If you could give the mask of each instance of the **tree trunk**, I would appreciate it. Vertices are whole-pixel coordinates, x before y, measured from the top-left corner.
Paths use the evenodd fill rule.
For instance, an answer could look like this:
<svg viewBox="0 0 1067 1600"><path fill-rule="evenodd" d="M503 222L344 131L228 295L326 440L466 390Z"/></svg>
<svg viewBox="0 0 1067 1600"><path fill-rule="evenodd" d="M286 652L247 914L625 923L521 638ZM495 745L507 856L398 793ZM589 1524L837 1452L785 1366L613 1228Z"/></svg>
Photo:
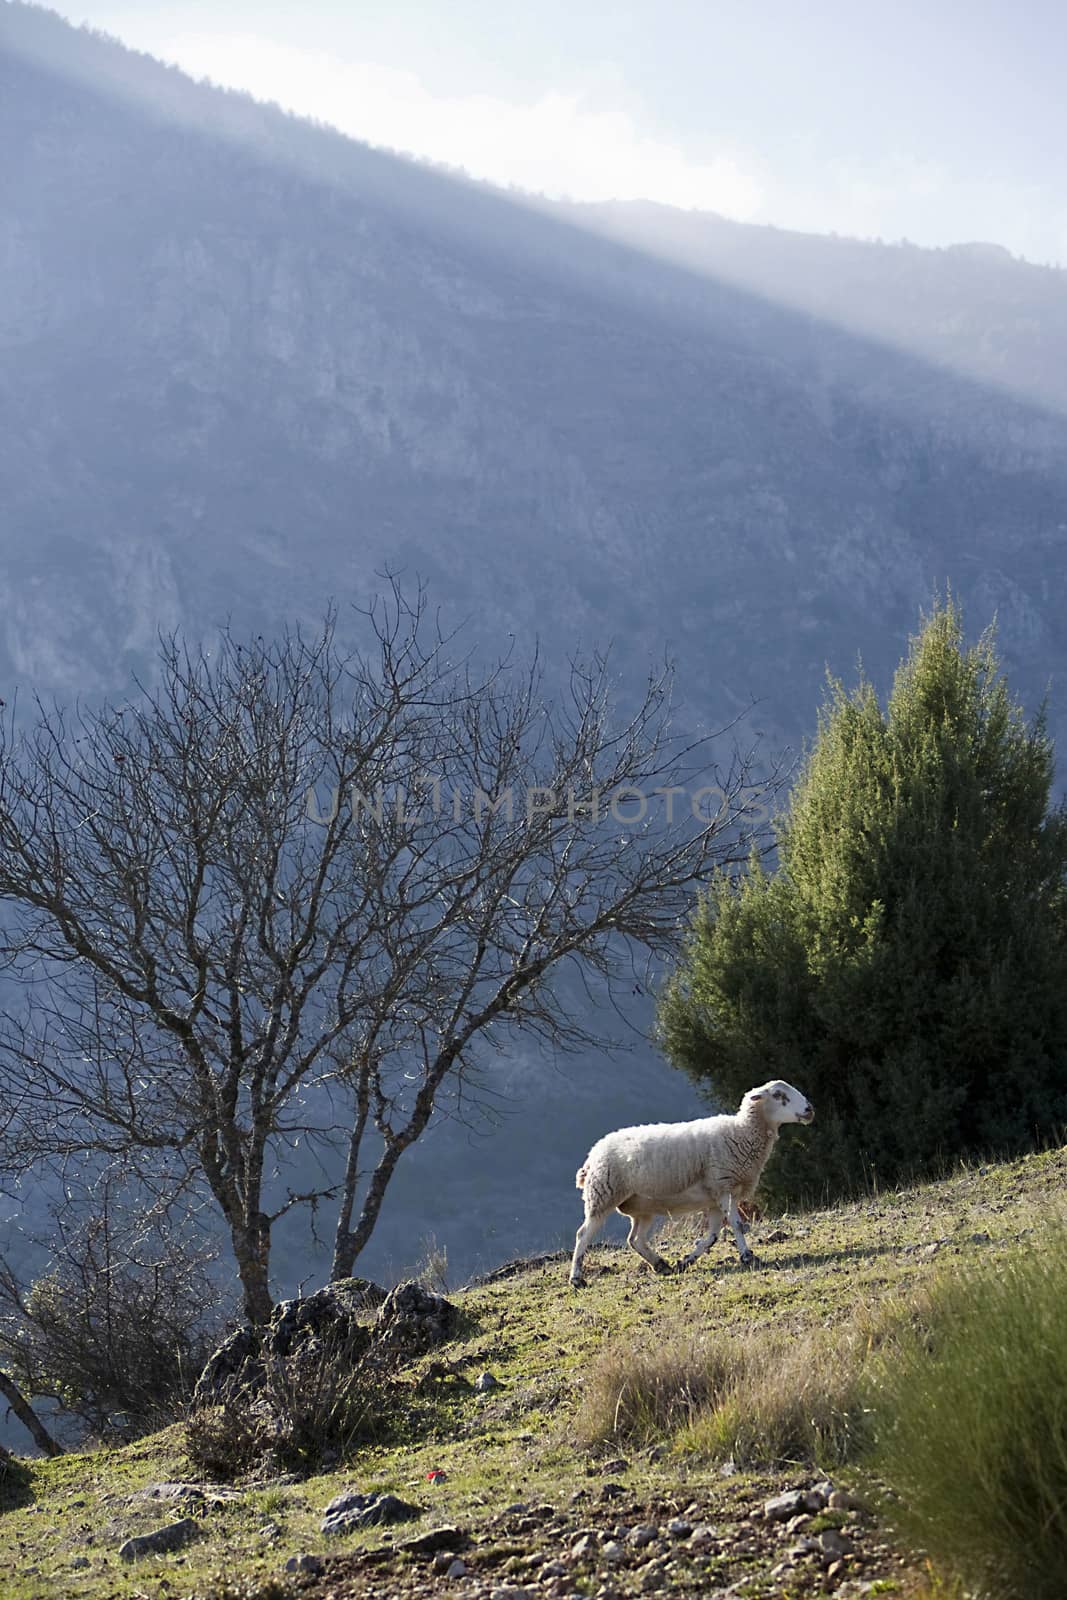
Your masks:
<svg viewBox="0 0 1067 1600"><path fill-rule="evenodd" d="M342 1194L335 1234L334 1250L330 1276L332 1282L351 1276L355 1257L355 1237L351 1231L351 1223L359 1177L359 1158L368 1115L369 1095L364 1076L359 1093L357 1119L350 1136Z"/></svg>
<svg viewBox="0 0 1067 1600"><path fill-rule="evenodd" d="M399 1157L406 1145L398 1142L388 1146L380 1159L369 1184L355 1231L337 1231L331 1275L333 1281L352 1277L356 1258L369 1239L377 1220L388 1184Z"/></svg>
<svg viewBox="0 0 1067 1600"><path fill-rule="evenodd" d="M26 1399L11 1378L0 1369L0 1392L6 1399L11 1409L28 1430L43 1453L52 1458L64 1454L62 1447L53 1439Z"/></svg>
<svg viewBox="0 0 1067 1600"><path fill-rule="evenodd" d="M250 1223L231 1223L231 1237L242 1289L245 1313L250 1324L260 1326L269 1322L273 1307L269 1286L269 1252L270 1220L260 1212Z"/></svg>

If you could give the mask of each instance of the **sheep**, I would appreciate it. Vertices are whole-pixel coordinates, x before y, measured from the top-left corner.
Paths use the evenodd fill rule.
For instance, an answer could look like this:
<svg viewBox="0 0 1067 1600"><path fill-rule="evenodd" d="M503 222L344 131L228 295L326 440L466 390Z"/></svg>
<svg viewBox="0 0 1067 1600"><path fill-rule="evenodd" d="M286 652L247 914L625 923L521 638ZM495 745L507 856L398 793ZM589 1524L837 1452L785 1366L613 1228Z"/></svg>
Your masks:
<svg viewBox="0 0 1067 1600"><path fill-rule="evenodd" d="M799 1091L781 1080L773 1080L747 1092L737 1113L672 1124L654 1124L616 1130L597 1141L576 1176L576 1187L583 1191L586 1218L577 1233L569 1280L574 1287L583 1286L582 1264L586 1251L614 1208L632 1221L627 1243L658 1272L671 1272L671 1267L648 1244L648 1233L657 1216L702 1212L704 1221L702 1236L678 1265L678 1271L689 1267L716 1242L725 1218L737 1244L743 1266L754 1260L745 1238L740 1211L742 1203L749 1212L754 1191L783 1124L813 1121L815 1109Z"/></svg>

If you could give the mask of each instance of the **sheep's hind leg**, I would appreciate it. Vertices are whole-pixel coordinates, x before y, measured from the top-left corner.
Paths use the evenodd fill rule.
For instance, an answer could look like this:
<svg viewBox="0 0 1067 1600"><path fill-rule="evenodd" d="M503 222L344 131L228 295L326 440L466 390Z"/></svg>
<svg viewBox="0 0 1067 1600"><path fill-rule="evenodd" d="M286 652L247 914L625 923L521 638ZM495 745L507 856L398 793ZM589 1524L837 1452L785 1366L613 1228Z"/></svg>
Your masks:
<svg viewBox="0 0 1067 1600"><path fill-rule="evenodd" d="M632 1217L627 1243L650 1264L655 1271L662 1274L669 1274L672 1270L670 1264L653 1250L648 1241L648 1234L655 1220L655 1217Z"/></svg>
<svg viewBox="0 0 1067 1600"><path fill-rule="evenodd" d="M678 1270L685 1270L708 1251L718 1239L723 1220L722 1211L716 1208L704 1213L705 1230L697 1240L692 1250L680 1261Z"/></svg>
<svg viewBox="0 0 1067 1600"><path fill-rule="evenodd" d="M570 1283L572 1287L581 1287L587 1283L582 1270L582 1265L585 1254L596 1235L600 1231L610 1212L605 1212L598 1215L588 1215L577 1231L575 1248L570 1271Z"/></svg>
<svg viewBox="0 0 1067 1600"><path fill-rule="evenodd" d="M752 1265L755 1259L754 1255L748 1244L742 1224L736 1200L731 1195L726 1212L726 1217L731 1229L739 1251L741 1264L746 1267Z"/></svg>

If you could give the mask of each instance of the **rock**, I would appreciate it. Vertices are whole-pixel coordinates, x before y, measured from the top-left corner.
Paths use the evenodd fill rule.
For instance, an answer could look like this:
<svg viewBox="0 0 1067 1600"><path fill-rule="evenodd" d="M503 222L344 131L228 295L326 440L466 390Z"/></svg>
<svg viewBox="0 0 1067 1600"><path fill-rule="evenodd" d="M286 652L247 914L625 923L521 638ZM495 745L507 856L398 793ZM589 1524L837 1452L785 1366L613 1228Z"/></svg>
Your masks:
<svg viewBox="0 0 1067 1600"><path fill-rule="evenodd" d="M89 1558L80 1555L73 1558L69 1564L71 1570L83 1570L88 1568L91 1564Z"/></svg>
<svg viewBox="0 0 1067 1600"><path fill-rule="evenodd" d="M597 1537L589 1532L580 1536L573 1544L571 1548L571 1554L574 1559L579 1560L595 1559L599 1549Z"/></svg>
<svg viewBox="0 0 1067 1600"><path fill-rule="evenodd" d="M623 1546L616 1540L612 1539L607 1541L601 1546L600 1554L603 1559L611 1563L618 1563L624 1558L625 1552Z"/></svg>
<svg viewBox="0 0 1067 1600"><path fill-rule="evenodd" d="M553 1578L566 1577L568 1573L568 1567L559 1559L547 1562L538 1573L538 1581L546 1581Z"/></svg>
<svg viewBox="0 0 1067 1600"><path fill-rule="evenodd" d="M827 1529L818 1535L818 1544L825 1555L840 1556L846 1554L850 1548L846 1540L834 1529Z"/></svg>
<svg viewBox="0 0 1067 1600"><path fill-rule="evenodd" d="M258 1533L260 1537L266 1540L272 1540L278 1537L281 1532L280 1526L274 1522L267 1522L258 1529Z"/></svg>
<svg viewBox="0 0 1067 1600"><path fill-rule="evenodd" d="M667 1531L671 1538L684 1539L689 1537L693 1531L693 1524L683 1518L673 1518L667 1524Z"/></svg>
<svg viewBox="0 0 1067 1600"><path fill-rule="evenodd" d="M801 1491L788 1491L765 1501L763 1508L763 1516L770 1522L785 1521L807 1510L805 1493Z"/></svg>
<svg viewBox="0 0 1067 1600"><path fill-rule="evenodd" d="M194 1518L183 1518L178 1521L161 1527L149 1533L128 1539L121 1546L118 1553L121 1560L132 1561L151 1555L166 1554L181 1548L199 1536L200 1526Z"/></svg>
<svg viewBox="0 0 1067 1600"><path fill-rule="evenodd" d="M626 1536L627 1542L638 1548L642 1548L654 1542L659 1537L659 1528L655 1525L646 1523L634 1526Z"/></svg>
<svg viewBox="0 0 1067 1600"><path fill-rule="evenodd" d="M803 1492L805 1510L812 1514L818 1513L825 1508L827 1498L819 1486Z"/></svg>
<svg viewBox="0 0 1067 1600"><path fill-rule="evenodd" d="M191 1508L219 1507L230 1504L241 1499L241 1491L212 1483L203 1485L176 1481L153 1484L129 1497L130 1504L148 1500L159 1500L183 1502Z"/></svg>
<svg viewBox="0 0 1067 1600"><path fill-rule="evenodd" d="M352 1509L362 1509L373 1501L376 1496L366 1494L353 1490L347 1490L334 1497L329 1501L324 1509L324 1515L328 1516Z"/></svg>
<svg viewBox="0 0 1067 1600"><path fill-rule="evenodd" d="M458 1309L448 1300L431 1292L418 1282L411 1280L396 1286L379 1305L376 1321L376 1341L381 1347L402 1352L407 1355L419 1354L450 1338L458 1322Z"/></svg>
<svg viewBox="0 0 1067 1600"><path fill-rule="evenodd" d="M471 1543L470 1536L465 1531L454 1525L443 1525L403 1541L397 1545L397 1549L418 1555L428 1555L443 1551L451 1553L467 1547Z"/></svg>
<svg viewBox="0 0 1067 1600"><path fill-rule="evenodd" d="M727 1478L738 1474L738 1469L733 1458L731 1457L721 1464L718 1470L720 1477Z"/></svg>
<svg viewBox="0 0 1067 1600"><path fill-rule="evenodd" d="M689 1548L696 1550L705 1550L718 1542L719 1536L718 1530L714 1526L706 1524L702 1524L694 1527L689 1540Z"/></svg>
<svg viewBox="0 0 1067 1600"><path fill-rule="evenodd" d="M931 1259L939 1253L941 1246L939 1242L933 1242L922 1247L917 1254L923 1259Z"/></svg>
<svg viewBox="0 0 1067 1600"><path fill-rule="evenodd" d="M784 1229L778 1228L763 1236L761 1242L765 1244L772 1243L772 1244L786 1242L790 1239L790 1234Z"/></svg>
<svg viewBox="0 0 1067 1600"><path fill-rule="evenodd" d="M421 1514L421 1508L404 1501L391 1493L364 1495L353 1491L336 1497L326 1506L320 1530L324 1536L333 1537L345 1535L365 1527L407 1520Z"/></svg>
<svg viewBox="0 0 1067 1600"><path fill-rule="evenodd" d="M222 1403L250 1384L261 1385L263 1381L263 1369L259 1357L259 1334L250 1325L238 1329L212 1354L198 1378L193 1395L193 1406L200 1407Z"/></svg>
<svg viewBox="0 0 1067 1600"><path fill-rule="evenodd" d="M489 1600L530 1600L538 1594L535 1588L512 1586L505 1586L493 1587L489 1592Z"/></svg>
<svg viewBox="0 0 1067 1600"><path fill-rule="evenodd" d="M569 1504L573 1506L589 1498L589 1490L582 1488L578 1488L572 1492L569 1498Z"/></svg>
<svg viewBox="0 0 1067 1600"><path fill-rule="evenodd" d="M625 1497L626 1491L623 1485L610 1482L603 1485L598 1497L602 1502Z"/></svg>
<svg viewBox="0 0 1067 1600"><path fill-rule="evenodd" d="M836 1488L828 1497L827 1503L828 1509L842 1511L850 1511L860 1509L860 1502L849 1492Z"/></svg>
<svg viewBox="0 0 1067 1600"><path fill-rule="evenodd" d="M468 1570L467 1566L463 1560L459 1558L454 1558L444 1572L447 1579L455 1579L466 1575Z"/></svg>
<svg viewBox="0 0 1067 1600"><path fill-rule="evenodd" d="M407 1285L401 1285L389 1295L368 1280L355 1278L333 1282L313 1294L278 1303L266 1328L241 1327L210 1358L197 1381L193 1398L195 1407L222 1404L240 1394L258 1395L265 1383L265 1365L271 1360L286 1361L308 1349L321 1350L321 1341L327 1336L348 1359L357 1359L372 1344L372 1331L365 1325L367 1312L378 1306L379 1311Z"/></svg>
<svg viewBox="0 0 1067 1600"><path fill-rule="evenodd" d="M481 1373L475 1381L473 1387L477 1393L487 1393L501 1387L499 1380L488 1370Z"/></svg>
<svg viewBox="0 0 1067 1600"><path fill-rule="evenodd" d="M799 1532L804 1528L809 1525L811 1518L809 1514L805 1512L789 1519L785 1525L785 1532L788 1534L794 1534Z"/></svg>
<svg viewBox="0 0 1067 1600"><path fill-rule="evenodd" d="M809 1536L803 1536L790 1547L789 1555L797 1557L820 1551L822 1547L816 1538Z"/></svg>
<svg viewBox="0 0 1067 1600"><path fill-rule="evenodd" d="M629 1467L629 1462L624 1458L617 1458L603 1464L600 1470L604 1476L609 1476L627 1471Z"/></svg>
<svg viewBox="0 0 1067 1600"><path fill-rule="evenodd" d="M205 1498L205 1492L202 1486L183 1482L161 1482L150 1486L141 1492L143 1498L178 1500L187 1500L201 1503Z"/></svg>
<svg viewBox="0 0 1067 1600"><path fill-rule="evenodd" d="M846 1571L846 1566L845 1562L839 1559L831 1563L827 1570L826 1577L832 1581L836 1579Z"/></svg>

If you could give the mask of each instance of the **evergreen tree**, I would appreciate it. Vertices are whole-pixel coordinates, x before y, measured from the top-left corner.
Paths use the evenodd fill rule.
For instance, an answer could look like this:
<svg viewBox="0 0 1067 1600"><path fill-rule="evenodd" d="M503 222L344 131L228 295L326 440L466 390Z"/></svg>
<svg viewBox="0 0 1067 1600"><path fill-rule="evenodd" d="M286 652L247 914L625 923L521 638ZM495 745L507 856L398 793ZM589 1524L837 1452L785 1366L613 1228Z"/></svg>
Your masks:
<svg viewBox="0 0 1067 1600"><path fill-rule="evenodd" d="M900 667L885 711L866 681L850 693L832 680L815 740L777 834L777 870L769 872L756 860L740 878L717 874L698 909L684 955L661 1000L660 1032L670 1059L730 1106L753 1084L776 1074L792 1080L816 1103L817 1121L805 1140L786 1140L769 1178L781 1198L843 1193L929 1171L960 1154L1019 1151L1060 1135L1067 1120L1066 817L1050 805L1054 752L1041 714L1029 725L1001 675L991 632L966 648L959 609L950 601L927 620Z"/></svg>

